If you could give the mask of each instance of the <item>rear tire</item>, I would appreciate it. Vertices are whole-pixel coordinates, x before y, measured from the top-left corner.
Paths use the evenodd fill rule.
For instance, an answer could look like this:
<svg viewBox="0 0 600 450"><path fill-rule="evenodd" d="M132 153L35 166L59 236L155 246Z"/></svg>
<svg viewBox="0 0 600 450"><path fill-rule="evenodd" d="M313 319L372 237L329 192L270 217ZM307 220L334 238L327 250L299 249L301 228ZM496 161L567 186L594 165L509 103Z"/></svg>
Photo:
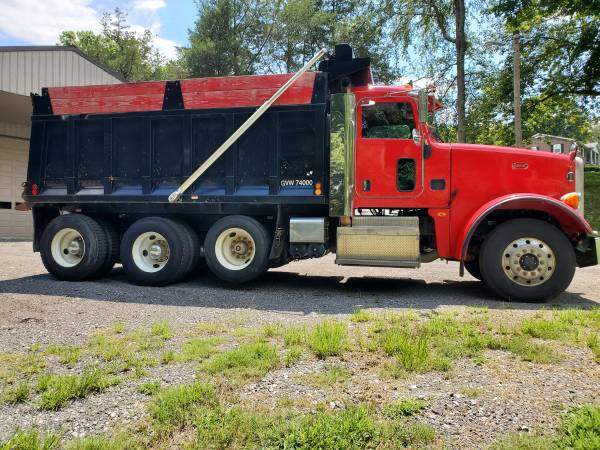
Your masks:
<svg viewBox="0 0 600 450"><path fill-rule="evenodd" d="M109 251L109 245L103 228L96 220L82 214L64 214L53 219L44 230L40 243L40 250L42 261L49 273L59 280L72 281L79 281L94 278L100 275L106 262Z"/></svg>
<svg viewBox="0 0 600 450"><path fill-rule="evenodd" d="M131 277L133 282L140 285L157 286L163 286L180 280L188 269L193 255L186 229L181 223L162 217L148 217L139 220L131 225L124 234L121 244L121 260L126 273Z"/></svg>
<svg viewBox="0 0 600 450"><path fill-rule="evenodd" d="M256 220L246 216L237 215L223 218L216 222L209 230L205 238L204 251L206 262L211 271L222 280L232 283L244 283L261 276L268 268L268 257L271 242L267 230Z"/></svg>
<svg viewBox="0 0 600 450"><path fill-rule="evenodd" d="M119 260L120 250L120 236L113 224L107 219L103 217L93 217L101 226L106 235L108 251L106 259L99 272L98 276L105 276L111 271L115 263Z"/></svg>
<svg viewBox="0 0 600 450"><path fill-rule="evenodd" d="M542 301L550 299L566 290L573 278L576 265L575 253L571 244L561 231L547 222L533 219L516 219L505 222L494 229L483 243L479 260L484 283L496 294L508 300L533 301Z"/></svg>

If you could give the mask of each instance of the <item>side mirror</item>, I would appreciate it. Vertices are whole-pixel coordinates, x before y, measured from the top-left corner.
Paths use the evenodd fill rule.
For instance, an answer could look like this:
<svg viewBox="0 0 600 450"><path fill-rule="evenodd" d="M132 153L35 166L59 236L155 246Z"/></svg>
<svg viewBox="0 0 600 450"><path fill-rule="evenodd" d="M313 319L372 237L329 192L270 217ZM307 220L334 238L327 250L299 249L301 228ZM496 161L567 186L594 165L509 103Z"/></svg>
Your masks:
<svg viewBox="0 0 600 450"><path fill-rule="evenodd" d="M415 144L419 144L421 140L420 132L419 132L418 128L414 128L412 131L412 138L415 143Z"/></svg>

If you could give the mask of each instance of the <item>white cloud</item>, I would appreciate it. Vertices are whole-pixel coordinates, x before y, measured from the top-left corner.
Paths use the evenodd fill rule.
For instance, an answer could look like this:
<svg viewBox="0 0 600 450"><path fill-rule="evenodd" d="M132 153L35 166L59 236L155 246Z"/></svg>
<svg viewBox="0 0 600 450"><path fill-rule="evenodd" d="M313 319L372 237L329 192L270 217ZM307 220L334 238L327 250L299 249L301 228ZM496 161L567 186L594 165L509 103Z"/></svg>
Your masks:
<svg viewBox="0 0 600 450"><path fill-rule="evenodd" d="M67 2L63 0L0 0L2 7L0 14L0 37L22 40L33 45L53 45L57 43L60 33L67 30L82 30L101 31L100 18L106 8L101 9L97 2L90 0L71 0ZM162 25L157 11L166 5L165 0L134 0L128 4L121 1L124 11L130 10L129 21L132 31L141 34L146 29L150 29L154 35L153 44L168 60L176 57L176 42L159 36Z"/></svg>
<svg viewBox="0 0 600 450"><path fill-rule="evenodd" d="M100 27L100 15L91 6L91 0L71 0L67 3L63 0L2 0L2 10L0 14L0 33L7 37L23 40L34 45L53 45L57 43L60 32L67 30L89 30L98 31Z"/></svg>
<svg viewBox="0 0 600 450"><path fill-rule="evenodd" d="M134 0L133 5L133 9L139 10L150 11L155 11L162 8L166 6L166 2L163 0Z"/></svg>

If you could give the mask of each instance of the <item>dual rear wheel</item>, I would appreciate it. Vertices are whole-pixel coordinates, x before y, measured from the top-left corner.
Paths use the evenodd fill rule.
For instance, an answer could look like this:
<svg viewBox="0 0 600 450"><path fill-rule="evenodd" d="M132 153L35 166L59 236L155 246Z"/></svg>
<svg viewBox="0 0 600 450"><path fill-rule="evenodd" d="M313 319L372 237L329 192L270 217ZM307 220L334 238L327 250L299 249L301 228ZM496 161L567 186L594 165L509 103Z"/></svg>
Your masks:
<svg viewBox="0 0 600 450"><path fill-rule="evenodd" d="M101 277L111 270L119 257L125 270L134 283L142 285L161 286L182 280L206 263L213 273L223 280L234 283L247 282L261 275L267 270L270 245L269 235L264 226L254 219L246 216L231 216L220 219L210 228L204 241L204 250L196 232L186 222L162 217L149 217L140 219L128 227L121 239L112 224L102 217L95 218L81 214L65 214L56 218L46 227L41 240L42 259L48 271L58 279L76 281Z"/></svg>

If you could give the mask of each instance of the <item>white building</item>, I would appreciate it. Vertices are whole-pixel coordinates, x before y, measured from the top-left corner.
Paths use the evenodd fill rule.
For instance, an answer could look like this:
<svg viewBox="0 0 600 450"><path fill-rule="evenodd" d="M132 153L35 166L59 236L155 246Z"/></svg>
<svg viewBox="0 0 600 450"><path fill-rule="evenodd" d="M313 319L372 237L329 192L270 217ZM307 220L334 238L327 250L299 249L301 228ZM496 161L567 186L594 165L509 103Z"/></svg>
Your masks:
<svg viewBox="0 0 600 450"><path fill-rule="evenodd" d="M74 47L46 46L4 47L0 46L0 239L31 239L32 231L31 212L14 209L22 202L21 196L22 190L21 183L25 181L29 146L31 106L30 93L41 93L41 88L75 85L114 84L123 82L122 77L90 58Z"/></svg>

